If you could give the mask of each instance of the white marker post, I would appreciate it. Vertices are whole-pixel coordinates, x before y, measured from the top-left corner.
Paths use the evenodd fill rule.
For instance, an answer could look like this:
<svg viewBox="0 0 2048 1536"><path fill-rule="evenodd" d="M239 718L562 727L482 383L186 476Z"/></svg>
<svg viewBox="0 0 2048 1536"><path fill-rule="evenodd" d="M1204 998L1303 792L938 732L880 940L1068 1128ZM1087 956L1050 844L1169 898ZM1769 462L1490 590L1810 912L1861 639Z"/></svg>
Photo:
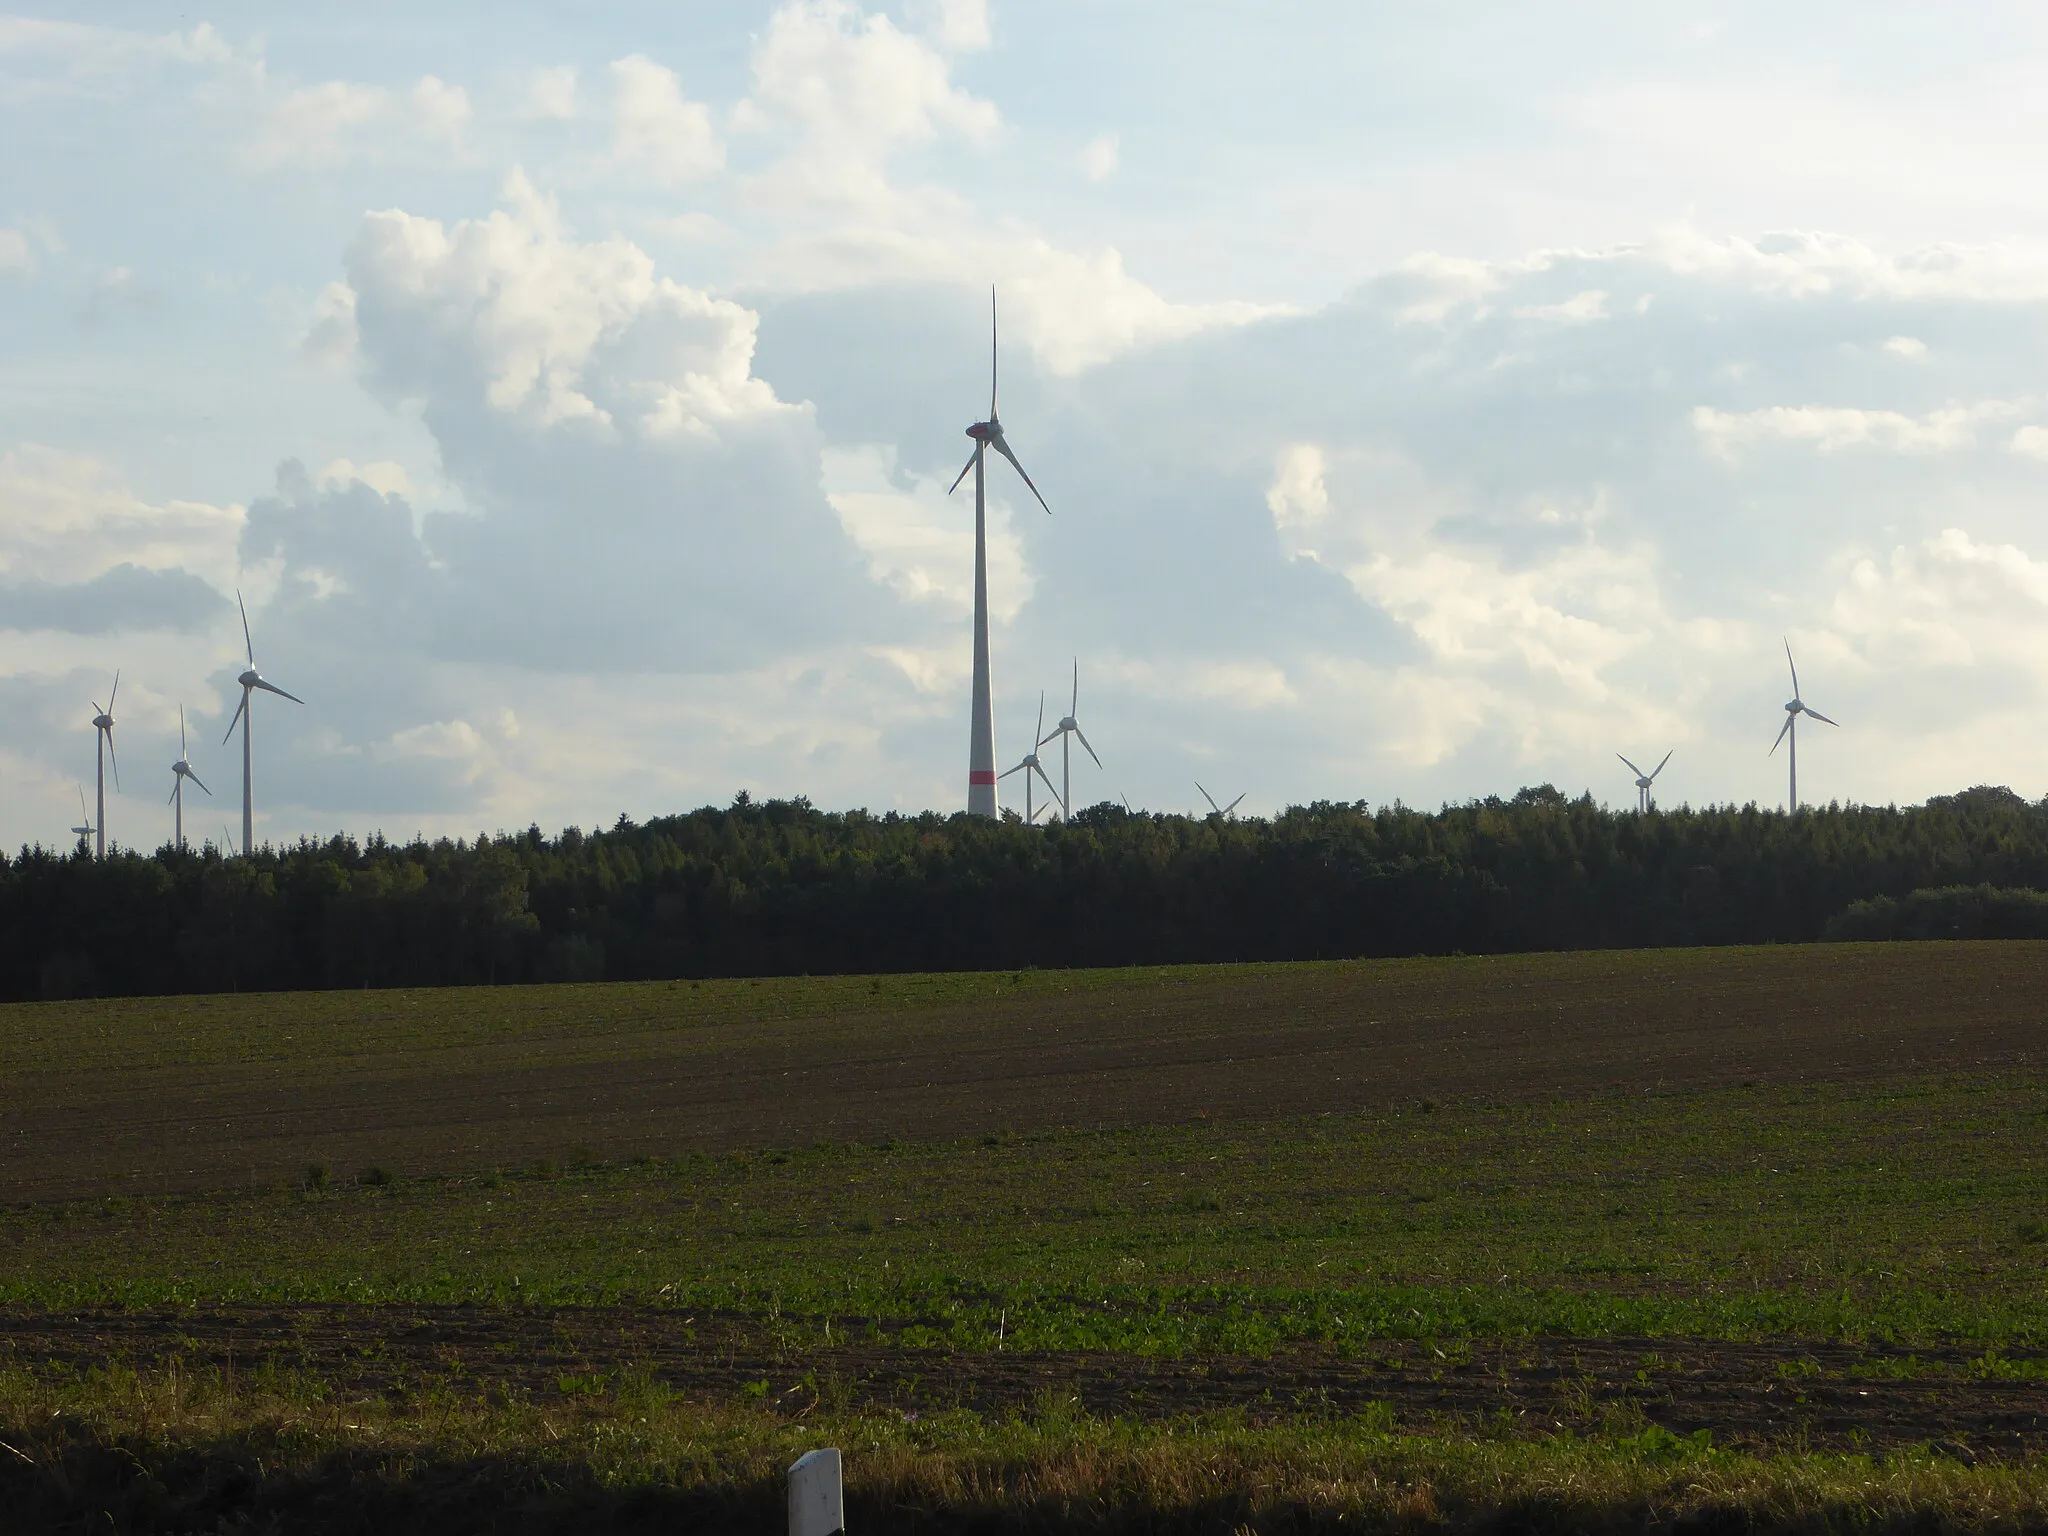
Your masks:
<svg viewBox="0 0 2048 1536"><path fill-rule="evenodd" d="M788 1468L788 1536L839 1536L845 1529L843 1502L841 1454L836 1448L822 1448L807 1453Z"/></svg>

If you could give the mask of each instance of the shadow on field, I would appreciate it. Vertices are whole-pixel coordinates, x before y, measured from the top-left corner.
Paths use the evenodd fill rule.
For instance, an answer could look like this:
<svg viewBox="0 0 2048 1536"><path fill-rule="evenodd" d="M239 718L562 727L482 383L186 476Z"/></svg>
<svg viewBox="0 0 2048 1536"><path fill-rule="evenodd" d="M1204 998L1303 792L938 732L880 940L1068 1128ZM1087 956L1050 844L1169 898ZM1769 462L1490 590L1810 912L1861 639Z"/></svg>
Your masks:
<svg viewBox="0 0 2048 1536"><path fill-rule="evenodd" d="M9 1531L111 1531L141 1536L230 1533L234 1536L361 1536L630 1536L689 1533L765 1536L785 1528L780 1482L759 1482L712 1492L649 1485L605 1486L586 1465L513 1456L431 1461L367 1452L329 1455L301 1470L276 1471L276 1446L233 1441L180 1449L67 1439L30 1461L18 1451L0 1462L0 1494ZM848 1530L859 1536L880 1532L1003 1534L1148 1532L1150 1536L1237 1536L1247 1532L1696 1533L1785 1531L1921 1532L1951 1527L1935 1511L1846 1502L1787 1511L1711 1501L1676 1510L1665 1501L1572 1499L1548 1495L1456 1503L1422 1486L1371 1509L1350 1500L1279 1499L1255 1488L1177 1503L997 1486L934 1500L895 1489L847 1490Z"/></svg>

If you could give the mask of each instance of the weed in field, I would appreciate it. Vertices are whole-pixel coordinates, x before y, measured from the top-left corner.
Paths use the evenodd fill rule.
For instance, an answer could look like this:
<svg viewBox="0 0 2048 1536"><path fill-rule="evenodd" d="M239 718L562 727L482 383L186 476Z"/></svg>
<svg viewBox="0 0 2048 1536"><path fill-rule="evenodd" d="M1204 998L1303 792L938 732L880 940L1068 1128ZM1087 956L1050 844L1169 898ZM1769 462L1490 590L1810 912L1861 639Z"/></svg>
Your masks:
<svg viewBox="0 0 2048 1536"><path fill-rule="evenodd" d="M304 1186L309 1192L318 1193L327 1189L331 1176L331 1167L323 1161L314 1160L307 1163L303 1171Z"/></svg>

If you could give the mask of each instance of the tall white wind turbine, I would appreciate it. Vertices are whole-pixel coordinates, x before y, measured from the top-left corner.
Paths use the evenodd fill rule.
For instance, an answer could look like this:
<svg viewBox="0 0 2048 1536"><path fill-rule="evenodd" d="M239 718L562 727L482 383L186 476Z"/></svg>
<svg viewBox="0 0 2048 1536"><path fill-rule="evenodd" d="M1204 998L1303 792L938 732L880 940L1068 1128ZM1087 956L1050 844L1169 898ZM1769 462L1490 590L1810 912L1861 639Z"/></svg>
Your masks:
<svg viewBox="0 0 2048 1536"><path fill-rule="evenodd" d="M1616 754L1636 775L1635 784L1638 790L1638 813L1645 813L1653 809L1652 785L1673 754L1668 750L1656 768L1646 775L1638 766L1621 754Z"/></svg>
<svg viewBox="0 0 2048 1536"><path fill-rule="evenodd" d="M88 841L93 835L95 828L80 785L77 790L81 805L81 825L74 826L70 830L76 837Z"/></svg>
<svg viewBox="0 0 2048 1536"><path fill-rule="evenodd" d="M1793 688L1793 698L1784 705L1787 717L1771 750L1772 756L1780 743L1789 741L1789 810L1794 813L1798 810L1796 752L1796 721L1802 714L1833 727L1839 723L1805 705L1801 699L1796 669L1787 639L1785 646Z"/></svg>
<svg viewBox="0 0 2048 1536"><path fill-rule="evenodd" d="M1077 720L1078 696L1078 658L1074 665L1073 689L1069 712L1061 719L1053 732L1041 738L1038 745L1043 745L1056 737L1060 739L1062 747L1062 799L1063 816L1071 805L1070 758L1071 739L1079 739L1098 768L1102 767L1099 757L1087 740Z"/></svg>
<svg viewBox="0 0 2048 1536"><path fill-rule="evenodd" d="M1245 797L1245 793L1241 793L1226 805L1220 806L1203 786L1197 780L1197 787L1211 807L1212 813L1219 817L1228 819L1232 816L1237 806Z"/></svg>
<svg viewBox="0 0 2048 1536"><path fill-rule="evenodd" d="M1037 811L1033 807L1032 792L1032 777L1034 773L1047 784L1048 792L1060 803L1063 815L1067 803L1060 798L1041 765L1035 746L1017 765L999 775L999 779L1021 772L1025 774L1024 781L1026 793L1026 824L1035 824ZM1034 742L1043 724L1044 695L1042 691L1039 708L1038 723L1034 731Z"/></svg>
<svg viewBox="0 0 2048 1536"><path fill-rule="evenodd" d="M105 784L108 765L112 762L117 793L119 789L118 762L114 752L113 730L116 723L112 711L118 691L119 675L117 670L107 705L103 708L95 701L93 723L96 729L96 788L97 808L95 822L97 837L97 857L104 859L106 851L105 814Z"/></svg>
<svg viewBox="0 0 2048 1536"><path fill-rule="evenodd" d="M253 692L260 689L302 704L303 700L262 678L254 664L253 647L246 616L246 609L238 590L237 598L244 630L248 667L238 678L242 691L241 700L222 743L232 738L237 720L242 726L243 789L242 828L242 853L246 856L253 843L253 806L251 768L251 728Z"/></svg>
<svg viewBox="0 0 2048 1536"><path fill-rule="evenodd" d="M985 533L986 513L986 453L991 448L1010 462L1049 516L1049 508L1005 439L997 409L996 372L996 300L993 286L991 290L991 402L988 418L965 429L976 445L966 466L949 489L950 495L972 470L975 481L975 533L973 662L968 813L992 817L998 814L991 697Z"/></svg>
<svg viewBox="0 0 2048 1536"><path fill-rule="evenodd" d="M188 750L184 712L181 704L180 711L181 749L179 758L172 766L174 785L170 803L175 807L175 822L174 845L181 852L185 846L182 830L182 785L188 778L210 797L211 792L198 777L187 759Z"/></svg>

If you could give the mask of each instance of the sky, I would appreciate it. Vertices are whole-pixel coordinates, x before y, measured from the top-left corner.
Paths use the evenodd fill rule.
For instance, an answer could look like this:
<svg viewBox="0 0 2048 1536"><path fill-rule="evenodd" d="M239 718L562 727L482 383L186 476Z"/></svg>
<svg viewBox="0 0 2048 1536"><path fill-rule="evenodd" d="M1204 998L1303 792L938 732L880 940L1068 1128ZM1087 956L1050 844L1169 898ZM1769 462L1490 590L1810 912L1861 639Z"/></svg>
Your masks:
<svg viewBox="0 0 2048 1536"><path fill-rule="evenodd" d="M1103 762L1073 764L1074 800L1187 811L1207 789L1255 814L1318 799L1433 806L1542 783L1633 806L1626 756L1654 765L1662 802L1784 804L1788 640L1807 701L1839 723L1800 731L1802 799L1904 804L1983 782L2048 794L2048 179L2048 14L2028 5L1174 4L1110 0L556 4L97 5L0 13L0 846L66 844L95 770L94 708L121 674L107 832L127 847L164 842L182 707L195 771L187 834L220 842L239 818L240 592L261 671L306 702L259 696L253 723L258 837L451 835L639 820L749 793L882 811L965 806L973 503L948 491L986 406L989 287L1001 295L1003 424L1052 515L1001 465L991 476L990 570L998 765L1014 764L1070 702Z"/></svg>

